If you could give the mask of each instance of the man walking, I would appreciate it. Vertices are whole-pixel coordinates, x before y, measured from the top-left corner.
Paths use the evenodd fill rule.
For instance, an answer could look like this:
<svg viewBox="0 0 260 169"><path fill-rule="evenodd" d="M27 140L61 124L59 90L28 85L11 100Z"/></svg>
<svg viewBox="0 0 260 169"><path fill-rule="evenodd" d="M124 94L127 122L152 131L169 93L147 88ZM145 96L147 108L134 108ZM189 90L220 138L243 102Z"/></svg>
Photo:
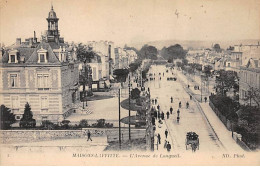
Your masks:
<svg viewBox="0 0 260 169"><path fill-rule="evenodd" d="M164 120L164 113L162 111L161 116L162 120Z"/></svg>
<svg viewBox="0 0 260 169"><path fill-rule="evenodd" d="M168 141L167 147L166 147L168 152L170 152L171 148L171 146L169 142Z"/></svg>
<svg viewBox="0 0 260 169"><path fill-rule="evenodd" d="M169 119L169 116L170 114L168 110L166 114L167 114L167 119Z"/></svg>
<svg viewBox="0 0 260 169"><path fill-rule="evenodd" d="M87 134L88 138L87 141L91 140L92 142L91 135L91 134L89 130L88 130Z"/></svg>
<svg viewBox="0 0 260 169"><path fill-rule="evenodd" d="M155 109L154 114L154 116L157 120L157 111Z"/></svg>
<svg viewBox="0 0 260 169"><path fill-rule="evenodd" d="M166 128L165 132L165 136L167 140L168 133L168 130Z"/></svg>
<svg viewBox="0 0 260 169"><path fill-rule="evenodd" d="M170 112L172 115L173 110L172 106L171 108L170 106Z"/></svg>
<svg viewBox="0 0 260 169"><path fill-rule="evenodd" d="M161 145L161 137L159 133L158 133L157 137L159 145L160 143Z"/></svg>
<svg viewBox="0 0 260 169"><path fill-rule="evenodd" d="M177 111L177 115L179 116L180 112L179 108Z"/></svg>
<svg viewBox="0 0 260 169"><path fill-rule="evenodd" d="M205 103L207 102L207 97L204 97Z"/></svg>

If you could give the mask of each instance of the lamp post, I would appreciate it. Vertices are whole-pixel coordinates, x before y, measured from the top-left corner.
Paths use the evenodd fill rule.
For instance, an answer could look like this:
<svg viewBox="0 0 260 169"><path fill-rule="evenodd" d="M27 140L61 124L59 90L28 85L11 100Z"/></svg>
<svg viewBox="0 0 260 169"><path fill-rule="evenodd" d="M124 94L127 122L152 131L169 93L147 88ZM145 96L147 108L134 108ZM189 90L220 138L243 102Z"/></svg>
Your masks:
<svg viewBox="0 0 260 169"><path fill-rule="evenodd" d="M128 118L129 126L129 140L131 140L131 135L130 122L130 117L131 113L130 106L130 97L131 95L130 90L131 84L130 79L131 81L130 77L130 73L129 75L129 85L128 83L129 91L129 120Z"/></svg>
<svg viewBox="0 0 260 169"><path fill-rule="evenodd" d="M201 76L201 104L202 102L202 74Z"/></svg>
<svg viewBox="0 0 260 169"><path fill-rule="evenodd" d="M120 105L120 89L119 87L118 93L119 95L118 96L119 110L119 147L121 150L121 122L120 124L121 116L120 108L121 110Z"/></svg>

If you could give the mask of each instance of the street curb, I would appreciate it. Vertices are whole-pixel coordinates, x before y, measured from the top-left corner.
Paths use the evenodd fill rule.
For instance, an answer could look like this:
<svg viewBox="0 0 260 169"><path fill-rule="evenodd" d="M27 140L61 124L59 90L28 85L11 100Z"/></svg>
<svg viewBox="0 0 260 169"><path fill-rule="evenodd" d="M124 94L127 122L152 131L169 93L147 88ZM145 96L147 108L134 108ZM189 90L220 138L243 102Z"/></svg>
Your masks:
<svg viewBox="0 0 260 169"><path fill-rule="evenodd" d="M200 111L200 113L201 111L203 115L206 120L207 124L211 127L210 128L213 132L219 142L224 149L226 150L226 148L220 140L218 136L213 127L209 121L204 111L201 107L198 100L197 99L193 97L193 99ZM190 92L186 89L187 88L183 86L183 88L186 92L187 93L193 96L194 96L194 93L192 91ZM183 84L185 83L181 80L178 80ZM178 73L177 76L179 77Z"/></svg>

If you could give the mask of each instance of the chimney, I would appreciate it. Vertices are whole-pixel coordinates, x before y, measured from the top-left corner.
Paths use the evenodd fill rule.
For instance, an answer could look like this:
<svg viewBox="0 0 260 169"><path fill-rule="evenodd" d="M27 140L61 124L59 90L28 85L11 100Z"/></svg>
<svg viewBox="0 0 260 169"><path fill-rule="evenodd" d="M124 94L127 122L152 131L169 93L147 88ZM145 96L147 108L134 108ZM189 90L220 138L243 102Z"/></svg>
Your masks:
<svg viewBox="0 0 260 169"><path fill-rule="evenodd" d="M36 32L34 30L34 35L33 42L36 43L37 43Z"/></svg>
<svg viewBox="0 0 260 169"><path fill-rule="evenodd" d="M16 38L16 45L21 45L21 38Z"/></svg>

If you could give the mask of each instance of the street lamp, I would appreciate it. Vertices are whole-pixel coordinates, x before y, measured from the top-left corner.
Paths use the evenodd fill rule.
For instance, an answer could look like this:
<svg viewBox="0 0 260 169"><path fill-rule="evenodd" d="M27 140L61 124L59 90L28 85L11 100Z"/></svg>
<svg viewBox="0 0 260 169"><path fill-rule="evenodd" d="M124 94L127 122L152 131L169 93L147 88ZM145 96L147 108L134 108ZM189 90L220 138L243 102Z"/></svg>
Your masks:
<svg viewBox="0 0 260 169"><path fill-rule="evenodd" d="M130 118L131 112L130 108L130 104L131 90L130 92L131 87L131 83L130 79L131 81L130 77L130 73L129 76L129 85L128 83L129 91L129 116L128 120L129 124L129 140L131 140L131 135L130 122Z"/></svg>
<svg viewBox="0 0 260 169"><path fill-rule="evenodd" d="M118 96L119 110L119 147L121 150L121 122L120 124L121 117L121 115L120 108L121 110L120 106L121 102L120 104L120 88L119 88L118 92Z"/></svg>

